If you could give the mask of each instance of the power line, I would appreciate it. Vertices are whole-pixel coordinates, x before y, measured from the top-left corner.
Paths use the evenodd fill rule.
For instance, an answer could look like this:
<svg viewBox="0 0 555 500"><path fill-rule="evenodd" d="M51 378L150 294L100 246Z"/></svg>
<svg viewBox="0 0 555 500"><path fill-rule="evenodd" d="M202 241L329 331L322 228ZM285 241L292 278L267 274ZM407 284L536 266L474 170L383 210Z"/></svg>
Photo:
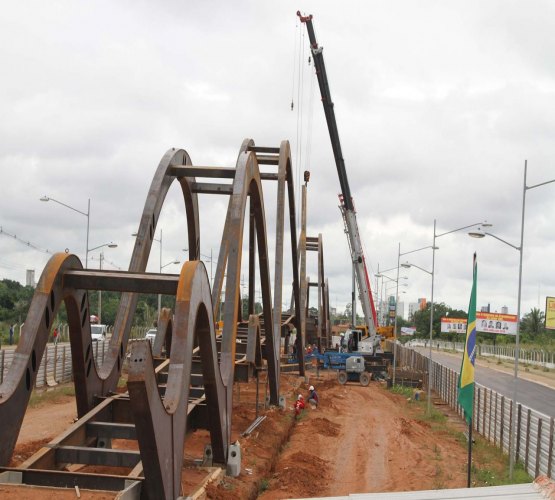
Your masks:
<svg viewBox="0 0 555 500"><path fill-rule="evenodd" d="M41 248L34 244L28 241L26 241L18 237L17 235L9 233L4 230L2 226L0 226L0 234L2 234L8 237L10 237L16 240L22 244L30 248L32 248L38 251L52 255L55 253L50 251L51 250Z"/></svg>

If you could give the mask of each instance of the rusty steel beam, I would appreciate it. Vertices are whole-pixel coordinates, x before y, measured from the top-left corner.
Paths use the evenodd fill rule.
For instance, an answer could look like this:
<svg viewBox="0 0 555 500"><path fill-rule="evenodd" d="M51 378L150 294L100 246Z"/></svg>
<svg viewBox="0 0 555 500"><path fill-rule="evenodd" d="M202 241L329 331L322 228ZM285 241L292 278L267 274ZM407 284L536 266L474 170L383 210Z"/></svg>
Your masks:
<svg viewBox="0 0 555 500"><path fill-rule="evenodd" d="M281 149L277 147L267 147L261 146L249 145L247 148L248 151L252 151L256 153L264 153L275 154L279 154Z"/></svg>
<svg viewBox="0 0 555 500"><path fill-rule="evenodd" d="M209 178L228 179L233 179L235 176L236 169L232 167L195 166L187 165L181 165L177 166L172 166L169 171L170 174L178 178L189 177ZM278 174L262 172L260 174L262 180L278 180Z"/></svg>
<svg viewBox="0 0 555 500"><path fill-rule="evenodd" d="M152 346L152 350L153 356L158 357L162 355L162 348L165 348L166 356L169 358L171 351L171 346L173 330L172 310L168 308L162 308L158 322L156 336Z"/></svg>
<svg viewBox="0 0 555 500"><path fill-rule="evenodd" d="M143 273L120 271L77 270L65 272L63 277L64 287L86 290L97 290L123 292L145 293L175 295L178 281L178 275Z"/></svg>
<svg viewBox="0 0 555 500"><path fill-rule="evenodd" d="M128 480L125 476L109 475L99 475L88 473L47 470L49 471L32 469L22 470L18 468L7 468L1 467L0 472L9 471L17 472L22 474L22 484L40 486L74 489L77 486L82 489L95 490L118 491L124 490L128 485Z"/></svg>
<svg viewBox="0 0 555 500"><path fill-rule="evenodd" d="M203 194L215 194L232 195L232 184L211 183L207 183L195 182L193 185L193 192Z"/></svg>

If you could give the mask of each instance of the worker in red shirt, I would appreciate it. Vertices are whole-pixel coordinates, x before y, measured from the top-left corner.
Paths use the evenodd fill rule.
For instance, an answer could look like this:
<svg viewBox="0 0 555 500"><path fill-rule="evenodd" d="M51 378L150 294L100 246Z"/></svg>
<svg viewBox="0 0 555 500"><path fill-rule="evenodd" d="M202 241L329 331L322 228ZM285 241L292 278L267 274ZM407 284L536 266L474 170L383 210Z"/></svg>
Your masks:
<svg viewBox="0 0 555 500"><path fill-rule="evenodd" d="M299 394L294 406L295 412L295 416L298 417L303 409L305 408L304 397L300 394Z"/></svg>

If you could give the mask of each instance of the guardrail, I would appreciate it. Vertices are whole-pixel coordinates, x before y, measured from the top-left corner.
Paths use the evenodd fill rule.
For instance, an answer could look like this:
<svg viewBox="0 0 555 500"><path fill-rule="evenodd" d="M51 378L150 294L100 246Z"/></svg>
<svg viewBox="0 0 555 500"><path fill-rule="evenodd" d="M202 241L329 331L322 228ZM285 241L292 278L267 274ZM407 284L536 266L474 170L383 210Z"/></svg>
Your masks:
<svg viewBox="0 0 555 500"><path fill-rule="evenodd" d="M542 350L519 347L519 363L541 366L548 368L555 368L555 352ZM511 345L504 345L476 344L477 356L492 357L509 360L515 360L515 347ZM465 344L461 342L441 341L433 340L432 345L434 349L462 352ZM414 339L409 342L411 346L425 347L429 346L429 340L419 339Z"/></svg>
<svg viewBox="0 0 555 500"><path fill-rule="evenodd" d="M513 411L513 400L477 383L475 389L473 424L473 431L477 432L495 446L499 447L504 452L509 453L510 430L512 419L516 418L516 438L515 443L517 460L522 461L527 472L535 478L542 473L555 480L553 462L554 418L517 403L515 412ZM463 413L457 401L458 373L433 360L430 380L432 389L452 408L462 417ZM413 369L428 370L429 361L427 357L409 348L397 345L397 366L401 368L406 367Z"/></svg>

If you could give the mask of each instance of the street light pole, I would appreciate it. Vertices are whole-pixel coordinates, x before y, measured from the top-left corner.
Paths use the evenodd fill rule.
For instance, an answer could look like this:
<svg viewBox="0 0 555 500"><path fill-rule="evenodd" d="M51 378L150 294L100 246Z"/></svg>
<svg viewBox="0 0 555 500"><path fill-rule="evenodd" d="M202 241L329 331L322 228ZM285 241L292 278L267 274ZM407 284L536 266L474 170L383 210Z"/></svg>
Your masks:
<svg viewBox="0 0 555 500"><path fill-rule="evenodd" d="M397 316L398 310L397 306L399 298L398 288L399 286L399 278L400 256L406 255L430 248L429 246L424 247L414 250L402 253L401 252L401 246L399 241L398 246L397 276L396 300L395 307L394 332L394 341L393 364L393 386L395 385L396 379L396 363L397 327ZM435 238L432 248L435 249ZM434 222L434 235L435 233L435 220ZM433 295L433 286L432 288L432 297Z"/></svg>
<svg viewBox="0 0 555 500"><path fill-rule="evenodd" d="M98 300L98 313L99 323L102 324L102 291L100 290L97 292L99 293ZM102 263L104 256L102 250L100 253L99 264L99 268L101 272L102 270Z"/></svg>
<svg viewBox="0 0 555 500"><path fill-rule="evenodd" d="M431 272L424 269L413 264L403 264L403 267L415 267L431 275L431 288L430 311L429 349L428 380L427 403L427 414L431 415L431 385L433 364L432 357L433 324L434 302L434 284L435 262L436 239L442 236L477 226L489 227L493 226L485 221L471 224L452 230L440 234L436 234L436 219L434 219L434 228L432 250L432 268Z"/></svg>
<svg viewBox="0 0 555 500"><path fill-rule="evenodd" d="M532 189L553 183L555 179L530 186L526 186L527 178L527 160L525 160L524 169L524 175L522 197L521 227L520 242L520 246L514 245L491 233L478 231L469 233L470 236L481 238L487 235L496 239L519 251L519 273L517 303L517 323L515 341L515 354L513 384L512 407L513 405L510 430L509 443L509 476L512 480L516 457L515 450L515 435L516 421L515 414L517 407L517 389L520 347L521 300L522 282L522 269L524 241L525 207L526 203L526 191Z"/></svg>
<svg viewBox="0 0 555 500"><path fill-rule="evenodd" d="M435 262L436 233L436 219L434 219L434 228L432 250L432 259L431 282L431 298L430 313L429 348L428 382L427 393L427 410L428 416L431 415L431 385L433 364L432 361L432 350L433 328L434 300L434 284Z"/></svg>
<svg viewBox="0 0 555 500"><path fill-rule="evenodd" d="M60 201L45 195L43 195L39 200L45 202L52 201L56 203L83 215L87 217L87 222L86 245L86 257L85 268L88 268L89 239L90 223L90 197L88 200L88 207L86 213Z"/></svg>

